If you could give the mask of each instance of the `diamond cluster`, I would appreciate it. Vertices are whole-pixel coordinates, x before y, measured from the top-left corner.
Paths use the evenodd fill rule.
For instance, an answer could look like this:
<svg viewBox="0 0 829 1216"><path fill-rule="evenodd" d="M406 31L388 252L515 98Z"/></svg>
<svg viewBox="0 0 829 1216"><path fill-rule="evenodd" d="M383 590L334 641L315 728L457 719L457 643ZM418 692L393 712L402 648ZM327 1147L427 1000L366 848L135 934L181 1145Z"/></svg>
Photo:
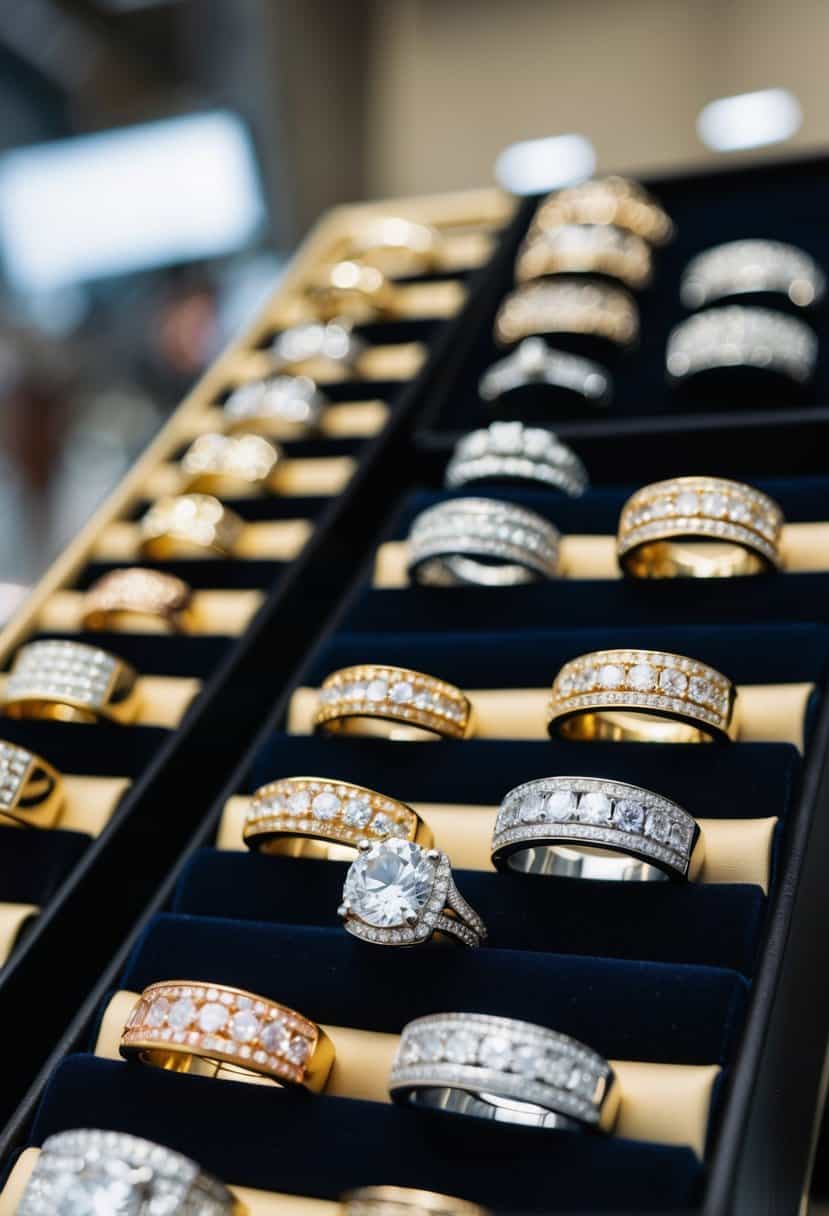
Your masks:
<svg viewBox="0 0 829 1216"><path fill-rule="evenodd" d="M39 641L30 643L20 650L6 684L6 702L16 702L48 698L95 707L104 707L112 689L119 661L106 651L79 642L61 641Z"/></svg>
<svg viewBox="0 0 829 1216"><path fill-rule="evenodd" d="M153 541L170 537L206 549L230 551L237 541L243 526L240 518L226 509L216 497L207 494L191 493L186 495L164 497L156 501L145 514L140 523L143 543L151 545Z"/></svg>
<svg viewBox="0 0 829 1216"><path fill-rule="evenodd" d="M690 309L698 308L714 300L745 293L774 292L784 294L797 306L807 307L821 298L825 290L825 276L812 257L796 246L772 240L739 240L718 245L693 258L683 273L680 290L683 303Z"/></svg>
<svg viewBox="0 0 829 1216"><path fill-rule="evenodd" d="M544 280L522 285L506 296L498 312L495 324L495 338L504 345L516 342L530 335L548 333L581 333L599 336L622 345L632 342L638 336L639 322L637 305L624 289L600 283L580 283L569 281Z"/></svg>
<svg viewBox="0 0 829 1216"><path fill-rule="evenodd" d="M230 393L223 405L224 417L231 426L238 426L261 420L273 419L310 428L317 427L328 401L311 378L303 376L279 375L271 378L251 381L239 386Z"/></svg>
<svg viewBox="0 0 829 1216"><path fill-rule="evenodd" d="M0 814L7 813L15 807L19 800L24 786L31 771L34 760L33 754L22 747L0 740Z"/></svg>
<svg viewBox="0 0 829 1216"><path fill-rule="evenodd" d="M413 840L418 828L418 820L414 811L399 802L357 785L327 781L320 778L286 778L272 782L256 791L247 814L244 832L246 839L270 833L324 837L356 845L361 840L383 839L389 836Z"/></svg>
<svg viewBox="0 0 829 1216"><path fill-rule="evenodd" d="M560 441L554 432L546 428L525 426L519 422L494 422L488 427L471 432L457 443L446 471L445 485L451 489L471 482L495 479L510 479L532 481L557 488L569 496L578 497L588 489L589 481L585 466L572 450ZM519 351L529 343L538 342L545 347L542 339L526 339Z"/></svg>
<svg viewBox="0 0 829 1216"><path fill-rule="evenodd" d="M349 370L365 350L367 345L353 333L351 327L340 320L333 320L325 323L318 322L304 323L286 329L276 336L271 347L271 355L279 370L289 370L307 361L319 359Z"/></svg>
<svg viewBox="0 0 829 1216"><path fill-rule="evenodd" d="M469 497L443 501L421 512L413 522L408 538L410 571L418 581L441 585L454 585L460 583L501 584L527 581L534 577L553 578L558 568L559 536L556 528L536 512L497 499ZM451 559L464 558L462 566ZM491 563L481 567L482 560Z"/></svg>
<svg viewBox="0 0 829 1216"><path fill-rule="evenodd" d="M686 319L672 330L668 339L666 361L669 374L678 379L715 368L742 366L776 370L797 382L805 382L813 372L817 356L817 338L811 328L801 320L770 309L733 305L712 308Z"/></svg>
<svg viewBox="0 0 829 1216"><path fill-rule="evenodd" d="M425 1016L405 1026L389 1081L393 1098L418 1087L453 1086L521 1101L594 1125L599 1121L602 1103L612 1076L609 1064L601 1056L572 1038L532 1024L498 1016L460 1013Z"/></svg>
<svg viewBox="0 0 829 1216"><path fill-rule="evenodd" d="M543 230L567 223L610 225L633 232L653 244L661 244L672 238L673 224L668 215L637 182L613 175L605 178L588 181L553 193L540 206L533 221L531 230Z"/></svg>
<svg viewBox="0 0 829 1216"><path fill-rule="evenodd" d="M94 583L87 594L86 603L86 613L101 612L129 611L167 615L185 609L190 599L190 590L184 581L167 573L139 567L128 567L110 571Z"/></svg>
<svg viewBox="0 0 829 1216"><path fill-rule="evenodd" d="M264 437L254 434L245 434L238 436L228 436L214 432L208 432L197 437L182 458L181 465L182 472L191 484L206 476L222 476L235 478L255 485L264 481L271 476L279 460L279 450Z"/></svg>
<svg viewBox="0 0 829 1216"><path fill-rule="evenodd" d="M562 224L530 232L520 251L516 263L516 280L521 282L556 273L598 273L617 278L633 289L646 286L652 275L652 258L648 244L634 233L606 224Z"/></svg>
<svg viewBox="0 0 829 1216"><path fill-rule="evenodd" d="M346 717L371 716L409 723L449 737L464 738L469 721L471 708L465 696L454 686L424 674L396 667L372 664L344 668L327 677L322 684L315 722L318 727Z"/></svg>

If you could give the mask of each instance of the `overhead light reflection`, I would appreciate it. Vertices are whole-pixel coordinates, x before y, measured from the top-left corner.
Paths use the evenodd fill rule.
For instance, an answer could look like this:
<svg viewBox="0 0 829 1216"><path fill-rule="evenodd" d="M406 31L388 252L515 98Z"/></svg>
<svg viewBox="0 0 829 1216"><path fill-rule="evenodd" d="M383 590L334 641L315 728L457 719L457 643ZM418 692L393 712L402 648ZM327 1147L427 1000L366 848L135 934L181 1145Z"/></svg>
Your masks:
<svg viewBox="0 0 829 1216"><path fill-rule="evenodd" d="M772 88L719 99L711 102L702 109L697 120L697 132L702 142L711 149L718 151L733 151L758 147L787 140L796 133L802 123L802 109L796 96L787 89Z"/></svg>
<svg viewBox="0 0 829 1216"><path fill-rule="evenodd" d="M498 156L495 163L495 177L499 184L510 193L521 195L542 193L589 178L594 171L596 160L594 148L590 140L579 134L565 134L557 136L525 140L508 145Z"/></svg>

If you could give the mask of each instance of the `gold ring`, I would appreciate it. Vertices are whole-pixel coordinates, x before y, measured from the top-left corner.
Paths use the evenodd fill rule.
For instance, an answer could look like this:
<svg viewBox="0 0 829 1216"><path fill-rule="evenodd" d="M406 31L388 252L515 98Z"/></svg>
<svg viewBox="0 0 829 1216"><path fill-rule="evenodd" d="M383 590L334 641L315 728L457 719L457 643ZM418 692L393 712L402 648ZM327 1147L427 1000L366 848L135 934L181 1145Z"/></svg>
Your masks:
<svg viewBox="0 0 829 1216"><path fill-rule="evenodd" d="M130 665L107 651L83 643L71 641L44 640L29 643L19 650L6 682L4 712L11 717L46 719L68 722L95 723L103 720L125 724L135 721L139 708L136 672Z"/></svg>
<svg viewBox="0 0 829 1216"><path fill-rule="evenodd" d="M350 782L335 781L314 777L292 777L274 781L258 789L253 795L243 831L243 839L248 848L254 851L298 857L349 861L362 840L374 841L390 836L418 843L427 849L433 842L432 833L417 813L404 803Z"/></svg>
<svg viewBox="0 0 829 1216"><path fill-rule="evenodd" d="M735 705L736 689L732 682L713 668L689 658L668 653L643 650L601 650L566 662L553 682L548 733L567 739L644 742L724 742L736 737Z"/></svg>
<svg viewBox="0 0 829 1216"><path fill-rule="evenodd" d="M618 176L585 182L559 191L542 202L532 222L532 229L544 230L566 224L596 224L611 225L632 233L654 245L661 245L672 238L674 227L670 217L638 183Z"/></svg>
<svg viewBox="0 0 829 1216"><path fill-rule="evenodd" d="M435 1192L392 1186L369 1186L346 1193L340 1199L340 1216L488 1216L488 1211L479 1205Z"/></svg>
<svg viewBox="0 0 829 1216"><path fill-rule="evenodd" d="M652 273L652 257L649 245L638 235L607 225L565 224L558 227L544 229L526 238L516 260L516 282L523 282L556 274L598 274L617 279L630 289L641 289L649 283Z"/></svg>
<svg viewBox="0 0 829 1216"><path fill-rule="evenodd" d="M348 242L348 257L376 267L388 276L399 276L418 273L434 269L439 260L441 237L437 230L429 225L413 221L397 216L382 216L366 222Z"/></svg>
<svg viewBox="0 0 829 1216"><path fill-rule="evenodd" d="M623 346L632 343L637 337L639 328L638 309L633 299L623 288L602 283L582 283L571 281L541 280L520 285L506 296L497 313L495 324L495 338L502 345L507 346L533 335L563 333L596 336Z"/></svg>
<svg viewBox="0 0 829 1216"><path fill-rule="evenodd" d="M703 578L751 575L778 570L782 564L779 544L784 518L780 507L771 497L739 482L722 478L687 476L654 483L635 492L624 505L620 517L617 539L617 556L624 573L636 578Z"/></svg>
<svg viewBox="0 0 829 1216"><path fill-rule="evenodd" d="M65 798L62 780L58 771L36 754L10 742L0 740L0 819L7 819L23 827L48 828L54 826L60 814Z"/></svg>
<svg viewBox="0 0 829 1216"><path fill-rule="evenodd" d="M469 737L473 730L473 710L468 698L455 686L414 670L386 665L371 664L348 667L334 672L323 681L314 722L315 729L321 732L383 737L398 740L420 740L437 737L460 739Z"/></svg>
<svg viewBox="0 0 829 1216"><path fill-rule="evenodd" d="M263 436L252 433L229 435L210 432L197 437L182 458L180 465L186 491L228 497L244 496L252 491L263 493L271 488L273 476L282 454L278 446Z"/></svg>
<svg viewBox="0 0 829 1216"><path fill-rule="evenodd" d="M82 621L83 629L91 631L111 631L140 632L156 628L160 622L171 634L189 632L193 625L192 590L185 581L167 573L139 567L129 567L110 571L103 575L92 584L85 594Z"/></svg>
<svg viewBox="0 0 829 1216"><path fill-rule="evenodd" d="M232 554L244 526L240 517L211 495L197 494L161 497L149 509L140 522L141 539L140 550L144 557L165 560L176 558L202 557L209 555L226 557Z"/></svg>
<svg viewBox="0 0 829 1216"><path fill-rule="evenodd" d="M332 1042L321 1028L297 1012L277 1002L231 986L185 981L157 982L146 988L130 1013L120 1040L120 1054L127 1059L136 1058L168 1071L214 1077L298 1086L314 1092L323 1091L336 1056Z"/></svg>
<svg viewBox="0 0 829 1216"><path fill-rule="evenodd" d="M397 308L397 291L377 267L350 260L345 260L322 268L311 280L306 287L306 294L313 306L318 320L329 321L342 317L364 320L395 316Z"/></svg>

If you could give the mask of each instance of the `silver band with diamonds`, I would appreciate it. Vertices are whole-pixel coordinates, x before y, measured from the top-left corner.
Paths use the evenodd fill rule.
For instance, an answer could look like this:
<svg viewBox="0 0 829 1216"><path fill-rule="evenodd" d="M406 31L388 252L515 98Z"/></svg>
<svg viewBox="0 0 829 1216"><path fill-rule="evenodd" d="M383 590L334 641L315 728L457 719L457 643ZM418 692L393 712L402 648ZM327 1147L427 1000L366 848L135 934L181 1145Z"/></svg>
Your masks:
<svg viewBox="0 0 829 1216"><path fill-rule="evenodd" d="M424 510L413 520L408 539L408 572L411 580L424 585L439 586L473 585L494 587L513 586L555 577L558 563L559 535L555 527L534 511L496 499L471 497L447 500Z"/></svg>
<svg viewBox="0 0 829 1216"><path fill-rule="evenodd" d="M300 372L308 370L309 365L321 368L340 377L352 371L367 347L366 343L354 334L351 324L347 320L337 319L324 322L312 322L295 325L277 334L271 346L271 355L277 371Z"/></svg>
<svg viewBox="0 0 829 1216"><path fill-rule="evenodd" d="M497 816L492 841L492 860L497 869L510 869L525 873L600 880L644 881L663 880L686 881L696 877L703 859L703 840L695 819L670 799L637 786L601 778L561 776L530 781L511 790L503 800Z"/></svg>
<svg viewBox="0 0 829 1216"><path fill-rule="evenodd" d="M470 1013L445 1013L418 1018L404 1027L390 1078L389 1090L393 1100L498 1121L550 1128L611 1130L618 1106L618 1089L610 1064L601 1055L571 1037L534 1024L499 1016Z"/></svg>
<svg viewBox="0 0 829 1216"><path fill-rule="evenodd" d="M487 402L496 402L508 392L536 384L543 384L573 392L584 398L587 403L598 405L605 404L609 398L611 385L609 374L595 361L550 347L541 337L526 337L512 353L490 366L480 378L478 389L480 397Z"/></svg>
<svg viewBox="0 0 829 1216"><path fill-rule="evenodd" d="M771 309L736 305L708 309L685 320L671 331L668 338L666 361L668 373L676 380L683 380L705 371L734 367L749 367L777 372L797 383L803 383L811 377L816 364L818 344L814 331L803 321Z"/></svg>
<svg viewBox="0 0 829 1216"><path fill-rule="evenodd" d="M18 1216L55 1216L68 1211L101 1212L127 1212L139 1214L174 1213L178 1216L242 1216L244 1209L228 1188L202 1171L198 1165L184 1155L139 1137L113 1131L79 1129L53 1134L44 1143L16 1212Z"/></svg>
<svg viewBox="0 0 829 1216"><path fill-rule="evenodd" d="M680 291L683 304L690 309L699 308L713 301L750 293L772 293L785 295L796 306L805 308L819 301L825 293L826 280L823 271L809 254L793 245L773 240L738 240L715 246L696 256L687 265L681 278Z"/></svg>
<svg viewBox="0 0 829 1216"><path fill-rule="evenodd" d="M471 432L458 441L446 470L445 485L451 489L475 482L500 481L527 482L557 489L572 497L582 496L590 486L587 470L578 456L551 431L545 428L526 426L520 422L492 422L488 427Z"/></svg>
<svg viewBox="0 0 829 1216"><path fill-rule="evenodd" d="M251 381L234 388L223 404L224 417L229 429L261 430L270 431L275 423L312 431L318 427L329 401L312 379L306 376L278 375L271 378Z"/></svg>

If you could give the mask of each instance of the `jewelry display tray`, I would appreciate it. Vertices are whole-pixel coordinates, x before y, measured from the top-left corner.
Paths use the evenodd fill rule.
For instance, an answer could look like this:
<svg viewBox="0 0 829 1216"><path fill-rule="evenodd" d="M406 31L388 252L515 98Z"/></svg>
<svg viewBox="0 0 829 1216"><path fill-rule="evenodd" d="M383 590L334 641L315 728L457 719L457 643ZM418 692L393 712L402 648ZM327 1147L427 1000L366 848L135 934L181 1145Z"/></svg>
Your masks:
<svg viewBox="0 0 829 1216"><path fill-rule="evenodd" d="M470 285L470 302L439 339L421 375L402 395L390 427L372 445L346 495L331 510L240 648L227 680L203 691L204 708L163 770L154 793L127 814L119 865L99 857L94 902L68 935L33 954L16 999L31 999L99 927L100 911L121 900L147 832L161 855L117 931L122 940L91 987L46 1060L43 1031L28 1042L29 1089L6 1127L3 1158L63 1127L108 1123L181 1149L230 1182L329 1198L351 1185L376 1181L426 1186L486 1202L498 1212L609 1211L797 1212L810 1183L825 1088L827 938L825 933L829 722L822 694L829 655L829 574L785 574L737 585L565 585L493 590L384 590L370 587L376 543L403 537L414 511L437 497L452 433L437 425L470 391L491 353L488 333L534 203L522 207L488 267ZM356 954L334 917L343 866L254 856L213 847L226 801L278 776L312 772L359 782L411 801L495 804L512 784L576 766L700 801L714 782L725 813L778 816L768 897L757 891L690 892L665 885L655 917L643 903L648 891L596 891L577 879L537 893L530 905L498 915L499 875L461 870L457 881L492 919L493 945L465 957ZM328 1022L388 1032L421 1012L474 1007L545 1022L619 1058L719 1065L703 1154L681 1146L481 1125L350 1098L325 1097L290 1103L262 1087L199 1082L90 1057L101 1013L112 990L151 982L176 963L181 974L259 989ZM723 748L482 740L421 745L301 737L285 730L294 690L351 661L398 662L474 688L534 688L571 655L613 644L661 646L710 661L742 683L814 682L802 762L792 745L739 743ZM595 488L582 501L488 487L482 493L530 502L567 532L609 533L626 493L646 481L693 472L745 477L776 493L791 519L822 521L829 501L822 457L829 431L828 391L810 404L726 408L555 422L588 465ZM686 253L740 234L792 239L829 267L829 241L821 233L822 194L829 196L829 160L819 159L648 182L681 228L659 267L664 291L679 240ZM717 223L720 199L741 189L752 199L745 231ZM659 923L683 916L683 940L660 934ZM827 359L825 319L815 319L822 346L817 392ZM463 430L487 421L481 409L463 413ZM227 720L238 714L245 722L227 747ZM227 1136L216 1123L226 1116L246 1137ZM814 225L790 227L802 203ZM185 802L173 843L165 830ZM643 395L655 392L653 375L639 384ZM547 897L554 912L541 926ZM638 904L626 918L625 896Z"/></svg>

